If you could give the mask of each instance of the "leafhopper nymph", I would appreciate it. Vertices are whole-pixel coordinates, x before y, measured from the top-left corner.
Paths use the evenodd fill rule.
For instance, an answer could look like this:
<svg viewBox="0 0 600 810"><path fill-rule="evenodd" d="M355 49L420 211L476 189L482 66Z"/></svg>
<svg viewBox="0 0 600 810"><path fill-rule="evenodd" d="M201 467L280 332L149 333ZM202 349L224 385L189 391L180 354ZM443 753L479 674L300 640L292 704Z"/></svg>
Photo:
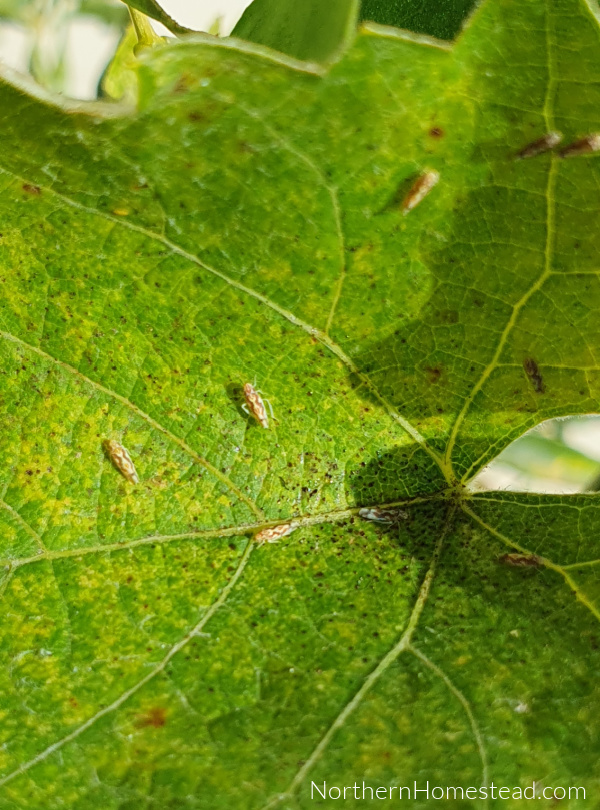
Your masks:
<svg viewBox="0 0 600 810"><path fill-rule="evenodd" d="M577 156L600 151L600 133L593 133L567 145L560 152L560 156L564 158Z"/></svg>
<svg viewBox="0 0 600 810"><path fill-rule="evenodd" d="M289 523L287 524L281 524L277 526L260 530L255 536L255 541L258 545L262 545L265 543L276 543L282 538L292 533L297 527L294 523Z"/></svg>
<svg viewBox="0 0 600 810"><path fill-rule="evenodd" d="M440 176L438 172L434 170L429 170L419 176L412 186L408 193L404 199L401 206L403 214L405 215L417 206L433 188L439 180Z"/></svg>
<svg viewBox="0 0 600 810"><path fill-rule="evenodd" d="M259 423L263 428L268 429L269 423L265 403L259 393L251 383L245 383L243 389L246 402L242 407L245 411L255 417ZM267 400L273 418L273 412L271 407Z"/></svg>
<svg viewBox="0 0 600 810"><path fill-rule="evenodd" d="M499 562L512 567L530 567L539 568L542 564L542 560L535 554L512 553L508 553L503 555L499 558Z"/></svg>
<svg viewBox="0 0 600 810"><path fill-rule="evenodd" d="M115 440L105 440L104 445L105 449L112 463L115 467L123 476L126 480L134 484L139 483L139 478L135 467L127 449Z"/></svg>
<svg viewBox="0 0 600 810"><path fill-rule="evenodd" d="M408 518L408 513L403 510L394 508L370 507L368 508L363 508L359 510L359 516L364 519L378 523L392 525Z"/></svg>
<svg viewBox="0 0 600 810"><path fill-rule="evenodd" d="M557 146L562 139L562 134L558 132L552 131L547 133L538 139L528 144L519 151L516 156L517 159L523 159L530 158L551 150Z"/></svg>

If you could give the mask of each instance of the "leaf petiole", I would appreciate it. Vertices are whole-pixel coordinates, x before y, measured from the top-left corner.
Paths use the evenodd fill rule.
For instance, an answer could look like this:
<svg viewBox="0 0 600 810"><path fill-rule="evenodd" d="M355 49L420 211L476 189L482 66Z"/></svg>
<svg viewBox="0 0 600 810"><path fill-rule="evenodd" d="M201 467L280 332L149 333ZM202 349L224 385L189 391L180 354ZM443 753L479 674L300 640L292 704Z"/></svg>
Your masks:
<svg viewBox="0 0 600 810"><path fill-rule="evenodd" d="M142 49L155 46L160 43L162 38L156 34L151 24L149 19L146 15L128 5L129 11L138 40L137 44L134 48L134 53L138 54Z"/></svg>

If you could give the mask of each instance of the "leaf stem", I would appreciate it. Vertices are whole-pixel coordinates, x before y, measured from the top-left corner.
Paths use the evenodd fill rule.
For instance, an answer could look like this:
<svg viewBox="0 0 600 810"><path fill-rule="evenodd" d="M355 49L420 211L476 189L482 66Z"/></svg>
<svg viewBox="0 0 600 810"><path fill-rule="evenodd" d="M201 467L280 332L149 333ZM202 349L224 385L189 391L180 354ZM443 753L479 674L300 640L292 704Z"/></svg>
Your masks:
<svg viewBox="0 0 600 810"><path fill-rule="evenodd" d="M161 39L155 32L147 16L128 5L129 12L138 39L138 43L135 49L136 52L144 48L153 47L159 43Z"/></svg>

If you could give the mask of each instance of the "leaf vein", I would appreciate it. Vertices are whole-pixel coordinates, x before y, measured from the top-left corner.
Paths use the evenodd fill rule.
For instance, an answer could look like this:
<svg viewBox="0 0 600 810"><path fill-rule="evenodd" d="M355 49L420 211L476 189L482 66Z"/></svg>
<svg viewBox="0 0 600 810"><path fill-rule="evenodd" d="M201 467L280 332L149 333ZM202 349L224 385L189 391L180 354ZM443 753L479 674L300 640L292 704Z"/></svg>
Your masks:
<svg viewBox="0 0 600 810"><path fill-rule="evenodd" d="M0 330L0 337L36 354L44 359L57 365L76 376L89 385L110 397L119 401L152 427L176 444L224 484L258 516L263 518L263 513L248 496L243 493L228 477L206 459L195 451L182 439L161 424L126 397L110 389L98 382L88 377L73 366L26 342L8 332Z"/></svg>
<svg viewBox="0 0 600 810"><path fill-rule="evenodd" d="M552 272L552 253L555 228L555 212L554 199L558 158L552 153L550 160L546 191L546 234L544 250L544 263L542 272L526 292L513 306L511 314L498 342L497 348L491 360L470 392L453 425L444 457L446 465L452 466L451 457L460 428L476 396L495 369L510 335L522 310L536 292L540 290ZM549 26L550 12L546 3L547 14L546 37L546 49L548 76L543 111L546 128L549 133L553 128L552 100L556 82L554 75L552 60L552 51ZM461 480L464 484L469 481L472 471L476 470L483 454L471 464Z"/></svg>
<svg viewBox="0 0 600 810"><path fill-rule="evenodd" d="M459 701L463 707L468 718L477 746L482 768L482 787L488 785L489 775L489 766L487 754L482 735L469 702L462 692L458 689L446 674L439 667L417 648L411 644L409 650L440 678L445 684L449 690Z"/></svg>
<svg viewBox="0 0 600 810"><path fill-rule="evenodd" d="M358 506L342 510L337 510L320 514L298 517L289 517L276 521L270 521L198 531L186 532L169 535L153 535L122 542L117 542L77 548L45 551L39 554L17 559L0 559L0 566L10 567L14 570L22 566L45 560L56 560L132 549L139 546L170 543L178 540L223 538L253 533L292 521L298 528L306 526L339 522L356 516L363 507ZM439 497L439 492L429 496L424 496L401 500L390 503L372 505L365 508L375 508L386 509L428 502Z"/></svg>
<svg viewBox="0 0 600 810"><path fill-rule="evenodd" d="M156 666L135 684L108 705L97 712L86 721L61 739L50 745L34 757L0 779L0 788L26 772L77 738L101 719L119 709L124 703L158 675L163 672L172 658L188 644L190 640L199 634L203 628L218 610L223 606L231 592L241 577L255 546L249 541L234 574L229 581L223 588L219 597L215 600L199 622L182 638L172 646L170 650Z"/></svg>
<svg viewBox="0 0 600 810"><path fill-rule="evenodd" d="M588 609L596 619L600 621L600 611L581 590L566 569L577 566L562 566L543 556L536 554L541 565L560 574L578 601ZM532 552L504 535L500 532L488 524L469 507L463 504L461 509L487 531L509 547L525 554L531 554Z"/></svg>
<svg viewBox="0 0 600 810"><path fill-rule="evenodd" d="M432 555L430 563L418 593L416 601L408 620L406 628L399 639L364 680L360 687L334 720L292 780L286 791L273 797L261 810L267 810L285 799L291 798L297 791L307 775L321 758L333 738L359 706L363 699L381 677L403 652L409 650L412 638L427 600L445 538L456 510L451 506Z"/></svg>
<svg viewBox="0 0 600 810"><path fill-rule="evenodd" d="M77 210L103 218L108 221L141 234L152 240L159 242L172 251L220 279L227 284L260 302L273 310L288 321L316 339L330 351L354 374L359 377L387 412L390 417L400 424L404 431L410 435L438 465L449 482L450 480L447 468L439 454L432 449L419 431L387 401L368 377L362 373L343 349L324 332L302 320L261 293L235 280L204 262L197 256L191 253L165 237L143 227L82 204L49 187L39 186ZM0 171L24 182L25 179L1 166ZM257 507L253 506L255 512Z"/></svg>
<svg viewBox="0 0 600 810"><path fill-rule="evenodd" d="M0 507L4 509L20 524L35 541L42 553L47 553L48 550L43 541L41 536L26 522L19 512L7 503L4 499L0 499Z"/></svg>

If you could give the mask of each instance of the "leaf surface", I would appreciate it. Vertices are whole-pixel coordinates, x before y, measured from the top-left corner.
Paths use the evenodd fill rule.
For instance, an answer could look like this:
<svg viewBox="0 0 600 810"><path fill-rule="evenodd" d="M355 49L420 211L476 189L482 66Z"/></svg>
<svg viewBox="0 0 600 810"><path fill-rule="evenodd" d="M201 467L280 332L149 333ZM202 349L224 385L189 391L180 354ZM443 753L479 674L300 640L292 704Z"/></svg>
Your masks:
<svg viewBox="0 0 600 810"><path fill-rule="evenodd" d="M475 4L473 0L362 0L360 14L362 20L374 22L379 24L398 27L444 39L450 40L455 38Z"/></svg>
<svg viewBox="0 0 600 810"><path fill-rule="evenodd" d="M588 799L571 799L570 807L588 807L598 789L598 497L470 492L462 487L513 439L544 418L598 409L598 158L593 154L561 160L555 152L515 161L516 152L551 129L563 132L565 144L600 129L599 30L589 6L572 0L484 3L452 49L405 33L364 31L329 72L313 72L256 46L203 37L154 49L141 57L139 113L123 117L66 113L3 83L0 88L4 139L0 170L2 301L0 320L2 623L0 790L6 808L306 808L314 806L309 784L426 785L585 786ZM243 412L241 386L255 378L275 411L267 431ZM140 485L128 484L102 452L105 439L121 441L136 464ZM438 170L441 180L406 217L398 203L424 170ZM293 520L298 528L276 545L256 546L252 533ZM397 523L384 526L359 518L359 509L401 505ZM506 564L507 552L536 558L528 567ZM487 806L521 807L519 799L501 799ZM484 798L464 798L463 807L486 807ZM432 807L421 793L414 807Z"/></svg>
<svg viewBox="0 0 600 810"><path fill-rule="evenodd" d="M353 37L359 9L359 0L331 0L325 4L317 0L309 0L299 3L294 0L254 0L246 9L232 32L233 36L267 46L295 58L308 61L325 62L335 57Z"/></svg>

